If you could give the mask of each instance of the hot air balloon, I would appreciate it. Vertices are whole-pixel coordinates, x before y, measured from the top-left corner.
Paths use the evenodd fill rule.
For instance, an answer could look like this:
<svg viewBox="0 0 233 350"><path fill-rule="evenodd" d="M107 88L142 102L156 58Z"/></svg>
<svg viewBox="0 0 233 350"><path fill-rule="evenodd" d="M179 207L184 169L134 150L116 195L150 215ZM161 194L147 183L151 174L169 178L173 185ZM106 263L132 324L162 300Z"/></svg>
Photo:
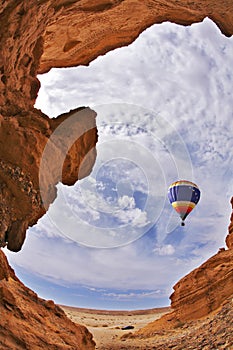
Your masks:
<svg viewBox="0 0 233 350"><path fill-rule="evenodd" d="M185 180L179 180L179 181L172 183L169 187L168 192L168 196L169 200L173 207L182 219L181 226L185 225L184 221L189 214L194 208L198 202L200 198L200 191L197 185L192 182Z"/></svg>

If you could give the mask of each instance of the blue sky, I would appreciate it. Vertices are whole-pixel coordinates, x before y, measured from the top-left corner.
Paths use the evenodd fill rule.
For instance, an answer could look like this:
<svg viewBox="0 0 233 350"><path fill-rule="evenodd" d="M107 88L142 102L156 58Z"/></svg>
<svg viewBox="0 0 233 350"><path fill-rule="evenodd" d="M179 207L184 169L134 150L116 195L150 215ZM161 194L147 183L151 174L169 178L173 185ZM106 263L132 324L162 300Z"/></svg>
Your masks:
<svg viewBox="0 0 233 350"><path fill-rule="evenodd" d="M63 304L106 309L130 309L147 308L168 305L172 287L179 279L217 252L218 248L224 246L231 211L229 201L233 192L233 157L230 151L233 147L232 131L233 127L233 75L232 71L233 55L233 39L224 37L214 23L207 18L201 23L186 27L168 23L153 26L144 31L132 45L118 49L98 58L87 67L52 69L49 73L39 77L42 84L36 106L52 118L80 106L89 106L96 111L99 136L97 148L97 160L92 173L89 177L76 183L72 188L58 184L58 196L46 215L40 219L37 225L29 229L22 251L16 254L6 251L9 260L21 279L41 296ZM180 227L180 220L169 204L167 198L167 187L178 179L188 179L198 184L202 193L200 202L187 219L185 228Z"/></svg>

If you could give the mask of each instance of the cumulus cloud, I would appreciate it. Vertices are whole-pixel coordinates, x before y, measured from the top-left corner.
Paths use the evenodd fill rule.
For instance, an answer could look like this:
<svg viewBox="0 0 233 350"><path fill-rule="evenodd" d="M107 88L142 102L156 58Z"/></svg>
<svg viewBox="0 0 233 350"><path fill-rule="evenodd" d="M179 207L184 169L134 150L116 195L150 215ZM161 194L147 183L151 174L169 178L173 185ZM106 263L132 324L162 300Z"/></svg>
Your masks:
<svg viewBox="0 0 233 350"><path fill-rule="evenodd" d="M132 298L139 299L138 295L158 290L169 295L172 285L181 277L214 253L224 244L231 209L228 202L233 191L233 157L229 150L233 148L232 74L233 40L222 35L214 23L207 18L201 23L186 27L168 23L153 26L143 32L132 45L115 50L97 59L87 67L52 69L49 73L40 77L42 85L36 106L52 117L82 105L88 105L97 111L99 138L97 149L97 160L91 176L72 188L59 185L58 198L51 207L48 214L41 219L38 225L29 230L24 249L16 255L8 253L13 264L22 266L29 271L60 283L84 285L91 288L107 289L104 293L113 298L127 298L126 285ZM200 202L187 220L185 228L179 228L179 219L172 211L166 198L167 186L178 178L187 178L199 184L202 193ZM92 249L81 247L81 243L102 247L111 247L135 241L124 247L113 249Z"/></svg>
<svg viewBox="0 0 233 350"><path fill-rule="evenodd" d="M46 280L60 285L73 286L84 286L87 288L96 288L98 291L104 289L107 294L109 289L111 292L124 293L126 289L136 293L141 293L159 289L161 292L158 296L164 296L165 289L167 298L171 292L171 287L177 279L181 276L188 264L187 262L180 267L175 258L168 259L162 255L156 262L155 255L147 256L137 249L137 243L116 249L97 249L83 248L68 242L56 239L48 239L45 234L43 235L30 232L24 247L24 250L16 254L7 252L10 262L24 269L29 273L35 274L41 276ZM175 272L171 266L179 266ZM171 284L168 288L167 284L168 279Z"/></svg>
<svg viewBox="0 0 233 350"><path fill-rule="evenodd" d="M129 197L125 195L123 196L118 199L118 203L121 208L126 209L134 209L135 207L135 201L133 197Z"/></svg>
<svg viewBox="0 0 233 350"><path fill-rule="evenodd" d="M155 248L154 249L153 251L159 255L170 255L174 254L175 250L175 249L171 244L167 244L167 245L160 246Z"/></svg>

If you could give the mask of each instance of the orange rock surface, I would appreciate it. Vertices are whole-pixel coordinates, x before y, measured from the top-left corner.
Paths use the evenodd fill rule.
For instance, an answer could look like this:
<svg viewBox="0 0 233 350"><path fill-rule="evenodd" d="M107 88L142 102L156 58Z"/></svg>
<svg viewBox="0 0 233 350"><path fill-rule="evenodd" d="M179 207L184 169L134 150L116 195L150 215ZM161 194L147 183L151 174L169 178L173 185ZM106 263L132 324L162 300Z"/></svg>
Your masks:
<svg viewBox="0 0 233 350"><path fill-rule="evenodd" d="M177 320L173 324L173 328L169 327L168 323L172 322L172 317L168 317L165 321L163 317L164 324L162 329L162 319L160 322L160 329L154 327L154 323L150 324L140 332L136 333L126 333L121 337L121 341L114 340L111 346L105 346L101 347L101 350L150 350L154 349L159 350L167 350L171 349L178 350L209 350L213 349L224 350L232 350L233 348L232 326L233 314L233 299L229 297L220 308L206 317L198 320L185 323Z"/></svg>
<svg viewBox="0 0 233 350"><path fill-rule="evenodd" d="M20 250L25 239L26 229L36 223L39 218L44 214L49 205L56 197L56 189L55 185L60 181L69 185L74 184L76 180L89 174L95 161L96 153L95 146L97 139L97 133L95 125L95 119L96 113L88 108L71 111L55 119L50 119L38 111L22 112L18 115L14 117L5 117L0 115L0 199L1 203L0 210L0 246L4 246L7 244L8 249L15 251ZM40 173L41 167L41 160L45 146L56 128L60 125L62 127L72 119L72 125L63 137L57 143L53 142L53 148L50 156L44 164L45 170ZM68 149L67 154L63 156L63 148L67 145ZM69 140L75 140L74 144L69 147Z"/></svg>
<svg viewBox="0 0 233 350"><path fill-rule="evenodd" d="M99 55L117 47L130 44L146 28L153 24L168 21L186 25L201 21L207 16L214 21L225 35L229 36L233 34L233 4L231 0L202 0L198 1L182 0L90 0L30 0L24 1L0 0L0 45L1 49L0 62L0 87L1 91L0 98L1 113L8 116L15 116L24 111L32 110L40 84L36 77L37 73L45 72L54 67L65 67L79 65L86 65Z"/></svg>
<svg viewBox="0 0 233 350"><path fill-rule="evenodd" d="M33 292L24 286L15 275L13 270L9 266L5 256L0 249L0 349L8 350L17 349L25 350L27 349L40 350L44 349L61 350L69 349L90 350L95 349L95 344L91 335L85 327L73 323L65 314L61 308L55 305L53 301L47 301L40 298Z"/></svg>
<svg viewBox="0 0 233 350"><path fill-rule="evenodd" d="M33 225L44 212L40 202L38 188L39 166L44 146L59 121L52 121L33 107L40 85L37 74L48 71L52 67L66 67L81 64L87 64L97 56L117 47L131 43L143 30L154 23L160 23L167 20L186 25L199 21L208 16L215 21L225 35L233 34L233 4L231 0L224 0L220 2L213 0L204 0L197 2L186 0L179 1L129 0L36 0L21 1L9 0L2 0L0 10L0 44L1 49L0 60L0 114L1 132L0 139L1 145L0 156L2 160L0 164L0 180L2 184L0 194L3 205L1 210L0 235L0 246L8 243L8 248L15 251L20 249L24 241L26 229L29 225ZM86 175L91 171L94 159L94 150L92 154L88 151L93 148L97 139L95 131L91 131L86 139L79 142L78 153L81 157L77 161L74 157L68 157L64 165L66 177L65 183L74 183L76 179L80 161L84 158L84 154L89 153L90 159L85 161ZM46 202L46 209L55 195L54 184L51 184ZM18 187L14 171L19 172L18 177L23 179ZM29 199L25 192L30 191L28 185L35 194Z"/></svg>
<svg viewBox="0 0 233 350"><path fill-rule="evenodd" d="M226 244L229 249L233 249L233 212L232 212L230 220L230 224L228 230L229 228L229 233L226 238ZM232 208L233 210L233 196L231 200Z"/></svg>
<svg viewBox="0 0 233 350"><path fill-rule="evenodd" d="M174 292L171 296L171 306L174 310L177 319L181 320L182 322L197 319L207 315L218 308L225 300L233 295L233 241L232 237L233 225L233 213L230 218L229 233L226 239L228 250L220 249L218 253L209 259L178 282L174 287ZM233 210L233 196L231 202Z"/></svg>
<svg viewBox="0 0 233 350"><path fill-rule="evenodd" d="M164 21L169 21L181 24L186 25L203 20L207 16L214 20L223 32L225 34L230 36L233 32L233 25L232 4L229 0L225 0L221 3L216 1L196 1L183 0L179 1L173 0L168 1L164 0L155 1L151 0L142 1L122 0L117 0L67 1L62 0L58 2L55 12L56 19L49 23L43 36L44 44L44 52L41 59L40 66L40 72L48 71L52 66L63 67L68 65L87 64L99 55L104 53L114 48L131 43L145 28L150 26L155 23L160 23Z"/></svg>
<svg viewBox="0 0 233 350"><path fill-rule="evenodd" d="M173 287L174 291L170 298L171 300L171 304L172 312L164 316L159 320L151 323L147 326L139 331L136 336L151 337L159 331L178 327L183 324L190 321L197 320L209 315L223 305L225 301L230 300L233 296L233 253L232 238L233 216L231 214L231 222L229 228L229 233L226 239L228 250L221 249L217 254L213 256L197 268L184 277ZM233 199L232 197L231 202L233 209Z"/></svg>
<svg viewBox="0 0 233 350"><path fill-rule="evenodd" d="M233 0L202 0L198 1L182 0L55 0L0 0L0 127L0 246L7 245L10 250L16 251L20 250L24 241L27 227L36 223L56 196L56 183L60 180L67 184L73 184L77 179L90 174L96 155L95 146L97 139L97 133L95 127L95 113L89 109L85 109L74 122L74 128L80 136L69 149L64 160L63 157L62 139L55 145L53 161L47 171L43 172L40 184L40 164L45 146L48 140L58 126L68 120L77 111L61 116L55 120L50 119L39 111L33 108L40 84L36 74L45 72L54 67L67 67L81 64L86 65L99 55L117 47L130 44L146 28L153 24L169 20L176 23L186 25L200 21L207 16L214 20L224 34L228 36L233 35ZM35 349L39 348L60 349L92 349L93 345L90 336L85 329L77 327L67 321L59 309L52 303L43 301L21 284L10 269L1 250L0 252L0 302L1 318L0 339L5 349ZM229 251L219 253L177 284L172 299L172 305L177 312L177 317L187 319L189 312L192 318L199 317L219 305L232 289L232 223L227 240ZM42 203L40 189L41 182L44 192ZM74 345L76 340L81 345Z"/></svg>
<svg viewBox="0 0 233 350"><path fill-rule="evenodd" d="M225 300L233 294L233 250L225 250L227 251L222 251L212 257L199 267L183 278L174 286L174 292L171 296L171 306L175 311L176 317L183 322L185 321L197 319L207 315L218 308L222 303Z"/></svg>

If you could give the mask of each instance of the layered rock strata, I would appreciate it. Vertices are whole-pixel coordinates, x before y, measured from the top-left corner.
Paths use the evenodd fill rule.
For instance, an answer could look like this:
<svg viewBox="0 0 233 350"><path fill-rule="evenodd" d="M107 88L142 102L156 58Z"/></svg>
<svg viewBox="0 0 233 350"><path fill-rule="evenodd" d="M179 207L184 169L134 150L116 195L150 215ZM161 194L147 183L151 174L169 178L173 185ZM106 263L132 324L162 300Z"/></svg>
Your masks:
<svg viewBox="0 0 233 350"><path fill-rule="evenodd" d="M229 249L220 249L218 253L210 258L200 266L181 279L174 287L174 293L170 296L172 312L164 316L159 320L152 323L139 331L135 336L153 336L157 331L171 328L175 328L182 324L205 317L214 312L227 300L233 298L233 253L232 238L233 216L232 214L229 229L229 233L226 239L227 247ZM233 197L231 200L232 208L233 210Z"/></svg>
<svg viewBox="0 0 233 350"><path fill-rule="evenodd" d="M0 246L6 246L13 251L20 250L24 241L27 228L35 224L56 197L56 184L60 181L71 186L79 179L89 174L95 161L96 154L95 145L97 141L97 133L95 121L96 113L88 108L80 108L60 116L55 119L50 119L39 111L21 112L19 116L11 117L0 116L0 203ZM50 151L45 152L49 144L52 145Z"/></svg>
<svg viewBox="0 0 233 350"><path fill-rule="evenodd" d="M233 318L233 299L229 298L216 312L203 319L197 321L193 321L188 323L177 322L173 329L166 329L166 328L154 331L153 323L146 328L147 332L145 333L140 333L140 337L135 338L132 333L123 335L121 339L122 341L120 345L115 343L111 345L111 350L150 350L154 349L159 350L166 350L170 349L179 350L208 350L212 349L225 350L229 350L233 349L232 327L231 326ZM109 347L103 347L103 350L109 350Z"/></svg>
<svg viewBox="0 0 233 350"><path fill-rule="evenodd" d="M226 238L226 244L229 249L233 249L233 210L231 216L230 220L230 224L228 229L229 231L229 233ZM232 210L233 208L233 196L231 200Z"/></svg>
<svg viewBox="0 0 233 350"><path fill-rule="evenodd" d="M64 67L87 64L97 56L117 47L129 44L148 26L168 20L177 23L187 25L201 20L207 16L215 21L225 35L231 35L233 31L233 3L229 0L218 1L214 0L204 0L197 2L186 0L178 1L100 0L95 1L85 0L36 0L21 1L17 0L2 0L0 10L0 42L1 46L0 63L0 111L1 133L0 138L2 151L0 155L1 199L3 204L1 213L0 232L1 246L8 240L8 248L15 251L21 248L25 235L26 228L35 223L44 212L40 207L38 192L39 162L42 150L54 129L56 122L52 122L33 107L40 85L37 74L45 72L54 67ZM20 185L25 187L23 194L19 196L16 183L25 176ZM92 135L91 148L96 141L96 136ZM25 181L34 186L30 191ZM28 191L31 195L30 200L24 195ZM32 152L35 146L39 153ZM7 193L10 186L13 192ZM12 175L16 180L15 184Z"/></svg>
<svg viewBox="0 0 233 350"><path fill-rule="evenodd" d="M0 349L8 350L43 350L41 349L63 350L67 349L92 350L96 348L92 336L84 326L78 325L69 320L61 308L55 305L53 301L47 301L40 298L32 291L27 288L19 281L14 272L9 266L6 257L0 248Z"/></svg>
<svg viewBox="0 0 233 350"><path fill-rule="evenodd" d="M182 0L178 1L174 0L49 0L0 0L0 45L1 49L0 60L0 87L1 91L0 98L1 113L10 116L14 116L23 111L28 111L33 108L40 84L36 77L37 73L43 73L54 67L67 67L79 65L86 65L98 56L104 54L110 50L133 42L142 31L153 24L169 21L179 24L186 25L201 21L207 16L214 21L225 35L229 36L233 34L233 4L231 0L202 0L198 1Z"/></svg>
<svg viewBox="0 0 233 350"><path fill-rule="evenodd" d="M202 0L197 2L188 0L144 0L22 0L0 0L0 92L0 246L7 245L10 250L17 251L21 249L27 227L34 224L44 213L57 194L55 186L59 180L71 185L79 178L85 176L90 172L96 156L94 147L97 139L93 111L86 110L88 117L77 118L77 129L80 136L70 148L65 159L61 139L55 148L54 162L46 174L46 165L41 175L41 161L46 144L57 127L71 116L66 114L55 120L51 120L46 116L33 108L40 84L36 74L45 72L54 67L67 67L81 64L86 65L99 55L117 47L130 44L143 30L153 24L169 20L176 23L186 25L200 21L207 16L213 20L227 37L233 34L233 4L231 0ZM80 327L79 332L72 324L68 324L60 310L52 303L42 301L20 283L9 268L2 252L0 250L0 307L1 313L0 344L5 349L32 349L42 348L61 349L93 349L93 344L86 330ZM219 305L231 289L232 270L229 262L232 261L232 223L227 241L229 250L218 254L177 284L172 299L172 305L177 311L177 319L188 317L183 307L187 301L189 313L196 305L198 311L191 313L192 317L200 317L202 306L205 313ZM214 295L213 290L214 278L219 279L215 286L219 291ZM193 286L190 298L188 280ZM46 157L44 164L50 165ZM81 341L75 345L76 337ZM64 160L61 171L61 159Z"/></svg>
<svg viewBox="0 0 233 350"><path fill-rule="evenodd" d="M232 214L229 229L229 233L226 239L227 250L221 249L217 254L213 256L178 282L174 287L174 292L171 296L171 306L174 310L177 318L182 321L197 319L207 315L218 308L224 301L233 294L233 253L232 238L233 216ZM233 199L232 197L231 202L233 209Z"/></svg>

